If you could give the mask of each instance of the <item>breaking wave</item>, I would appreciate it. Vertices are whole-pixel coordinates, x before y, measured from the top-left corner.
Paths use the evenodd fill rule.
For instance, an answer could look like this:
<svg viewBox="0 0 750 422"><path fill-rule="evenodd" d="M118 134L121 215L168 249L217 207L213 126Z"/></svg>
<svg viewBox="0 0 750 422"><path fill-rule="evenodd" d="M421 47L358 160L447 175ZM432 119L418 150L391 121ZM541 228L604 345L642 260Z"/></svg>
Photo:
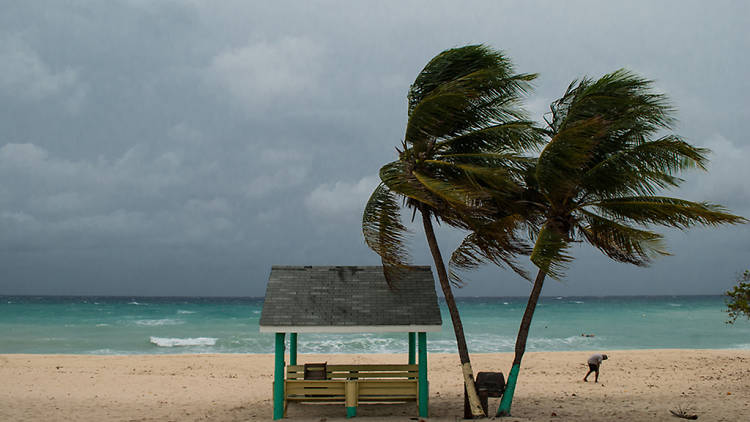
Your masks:
<svg viewBox="0 0 750 422"><path fill-rule="evenodd" d="M174 325L178 325L183 324L186 322L181 320L175 319L146 319L144 320L135 320L135 324L143 326L153 326Z"/></svg>
<svg viewBox="0 0 750 422"><path fill-rule="evenodd" d="M216 344L217 338L202 337L194 338L167 338L150 336L150 343L151 343L159 347L174 347L197 346L213 346Z"/></svg>

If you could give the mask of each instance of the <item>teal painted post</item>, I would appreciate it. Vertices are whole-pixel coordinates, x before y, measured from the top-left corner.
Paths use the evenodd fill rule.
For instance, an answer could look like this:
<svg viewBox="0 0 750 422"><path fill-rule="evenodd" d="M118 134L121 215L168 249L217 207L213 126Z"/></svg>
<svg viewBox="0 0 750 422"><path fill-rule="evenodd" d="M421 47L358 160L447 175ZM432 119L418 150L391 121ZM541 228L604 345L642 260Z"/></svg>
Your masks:
<svg viewBox="0 0 750 422"><path fill-rule="evenodd" d="M408 335L409 348L408 351L408 364L412 365L416 363L416 332L409 332Z"/></svg>
<svg viewBox="0 0 750 422"><path fill-rule="evenodd" d="M418 381L419 413L419 417L428 417L428 389L427 366L427 357L426 336L426 332L418 332L419 371Z"/></svg>
<svg viewBox="0 0 750 422"><path fill-rule="evenodd" d="M518 375L520 369L520 365L514 364L511 369L508 378L505 390L502 397L496 416L511 416L511 406Z"/></svg>
<svg viewBox="0 0 750 422"><path fill-rule="evenodd" d="M356 417L356 412L357 408L355 407L347 407L346 410L346 416L347 418L351 418Z"/></svg>
<svg viewBox="0 0 750 422"><path fill-rule="evenodd" d="M290 333L290 365L297 365L297 337L298 337L297 333Z"/></svg>
<svg viewBox="0 0 750 422"><path fill-rule="evenodd" d="M275 344L275 359L274 382L273 396L274 398L274 421L283 418L284 410L284 388L285 368L284 353L285 333L276 333Z"/></svg>

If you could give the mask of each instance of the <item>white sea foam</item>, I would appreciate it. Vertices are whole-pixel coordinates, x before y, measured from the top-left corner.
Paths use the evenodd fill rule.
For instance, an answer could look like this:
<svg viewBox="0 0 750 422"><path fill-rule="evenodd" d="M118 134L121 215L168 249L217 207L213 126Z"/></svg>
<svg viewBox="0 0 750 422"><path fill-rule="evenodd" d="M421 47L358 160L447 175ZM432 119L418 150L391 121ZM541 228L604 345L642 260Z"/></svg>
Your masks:
<svg viewBox="0 0 750 422"><path fill-rule="evenodd" d="M174 347L197 346L213 346L216 344L217 338L202 337L194 338L167 338L150 336L150 343L151 343L159 347Z"/></svg>
<svg viewBox="0 0 750 422"><path fill-rule="evenodd" d="M578 336L570 336L568 337L544 338L545 337L537 338L533 338L529 340L530 348L541 350L555 350L555 348L580 344L586 344L595 341L592 337Z"/></svg>
<svg viewBox="0 0 750 422"><path fill-rule="evenodd" d="M307 341L300 342L300 349L306 353L350 353L350 351L373 353L393 353L397 351L401 352L406 350L407 344L406 339L401 339L370 337L364 336L352 338L337 336L330 338L325 338L317 340Z"/></svg>
<svg viewBox="0 0 750 422"><path fill-rule="evenodd" d="M579 304L583 304L586 302L580 301L573 301L574 303Z"/></svg>
<svg viewBox="0 0 750 422"><path fill-rule="evenodd" d="M186 321L175 319L170 319L166 319L144 320L135 320L135 324L143 326L154 326L173 325L177 325L184 324Z"/></svg>
<svg viewBox="0 0 750 422"><path fill-rule="evenodd" d="M331 354L360 352L369 353L403 353L407 347L407 339L399 338L386 338L364 334L360 337L355 337L328 335L321 336L313 340L301 341L299 345L299 350L305 353L314 353ZM542 338L530 338L528 344L529 350L537 351L552 350L575 350L584 347L596 347L605 340L599 337L591 338L578 336ZM478 353L512 352L515 344L515 336L489 335L468 338L470 349ZM454 353L456 349L456 341L451 338L434 338L428 341L429 352Z"/></svg>
<svg viewBox="0 0 750 422"><path fill-rule="evenodd" d="M602 343L604 339L599 337L591 338L576 336L568 336L570 337L534 338L529 338L527 348L531 351L562 350L575 350L587 347L589 348L594 347ZM491 335L480 337L475 337L467 339L469 344L469 349L477 353L488 353L513 352L515 345L515 337L511 336ZM446 353L454 353L456 349L456 342L452 339L428 339L429 352ZM399 352L399 349L393 349L389 353Z"/></svg>
<svg viewBox="0 0 750 422"><path fill-rule="evenodd" d="M136 301L132 301L127 303L130 305L144 305Z"/></svg>
<svg viewBox="0 0 750 422"><path fill-rule="evenodd" d="M96 324L96 327L103 327L110 326L110 324L102 323L98 324Z"/></svg>
<svg viewBox="0 0 750 422"><path fill-rule="evenodd" d="M194 314L195 312L196 311L182 310L178 310L177 313L180 314Z"/></svg>
<svg viewBox="0 0 750 422"><path fill-rule="evenodd" d="M133 354L133 352L131 351L117 350L109 348L103 348L101 349L92 350L84 352L87 354L98 355L126 355Z"/></svg>
<svg viewBox="0 0 750 422"><path fill-rule="evenodd" d="M670 303L667 305L674 307L680 307L683 305L674 303Z"/></svg>

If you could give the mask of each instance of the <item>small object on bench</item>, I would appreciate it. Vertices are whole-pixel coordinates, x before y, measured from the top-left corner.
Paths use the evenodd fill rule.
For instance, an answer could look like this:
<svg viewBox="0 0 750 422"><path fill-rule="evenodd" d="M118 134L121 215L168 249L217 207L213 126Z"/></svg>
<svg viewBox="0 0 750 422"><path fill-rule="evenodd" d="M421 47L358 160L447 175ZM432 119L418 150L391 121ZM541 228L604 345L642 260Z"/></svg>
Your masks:
<svg viewBox="0 0 750 422"><path fill-rule="evenodd" d="M327 380L327 362L322 363L308 363L304 364L304 380Z"/></svg>
<svg viewBox="0 0 750 422"><path fill-rule="evenodd" d="M484 411L485 415L488 415L488 397L501 397L505 389L505 382L503 372L479 372L477 374L475 384L481 405ZM465 387L464 390L464 419L472 419L473 417L469 403L468 395Z"/></svg>

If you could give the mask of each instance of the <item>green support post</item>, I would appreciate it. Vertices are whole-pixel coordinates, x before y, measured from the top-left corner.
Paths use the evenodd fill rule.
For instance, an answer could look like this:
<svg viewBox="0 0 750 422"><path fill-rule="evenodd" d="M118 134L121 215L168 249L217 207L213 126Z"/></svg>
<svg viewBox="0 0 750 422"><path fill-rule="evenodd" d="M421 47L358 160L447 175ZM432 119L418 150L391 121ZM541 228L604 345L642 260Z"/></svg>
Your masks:
<svg viewBox="0 0 750 422"><path fill-rule="evenodd" d="M419 332L418 335L419 370L418 382L419 412L419 417L428 417L428 390L427 367L427 355L426 332Z"/></svg>
<svg viewBox="0 0 750 422"><path fill-rule="evenodd" d="M511 369L508 378L505 390L502 397L496 416L510 416L511 406L518 375L520 369L520 365L514 364Z"/></svg>
<svg viewBox="0 0 750 422"><path fill-rule="evenodd" d="M416 363L416 332L409 332L408 335L409 348L408 351L408 364L412 365Z"/></svg>
<svg viewBox="0 0 750 422"><path fill-rule="evenodd" d="M276 333L275 342L275 359L274 382L273 394L274 410L274 421L283 418L284 410L284 390L285 368L284 353L285 333Z"/></svg>
<svg viewBox="0 0 750 422"><path fill-rule="evenodd" d="M297 365L297 337L298 337L297 333L290 333L290 365Z"/></svg>

